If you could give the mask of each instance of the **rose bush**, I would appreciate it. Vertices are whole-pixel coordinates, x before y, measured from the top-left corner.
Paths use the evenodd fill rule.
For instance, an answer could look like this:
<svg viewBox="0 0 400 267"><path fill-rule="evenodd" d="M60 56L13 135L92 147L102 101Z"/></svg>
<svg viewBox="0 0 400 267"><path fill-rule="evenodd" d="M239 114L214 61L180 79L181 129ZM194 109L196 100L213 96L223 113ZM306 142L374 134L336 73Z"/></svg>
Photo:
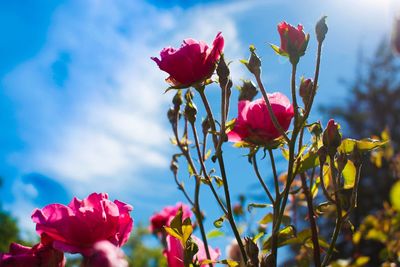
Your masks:
<svg viewBox="0 0 400 267"><path fill-rule="evenodd" d="M223 51L224 43L224 39L221 33L218 33L210 48L205 42L192 39L185 39L182 45L178 50L171 47L164 48L160 53L161 60L156 57L151 58L156 62L160 69L166 72L170 75L166 80L171 86L176 87L184 88L203 81L211 76L215 69L218 60Z"/></svg>
<svg viewBox="0 0 400 267"><path fill-rule="evenodd" d="M67 206L59 204L52 204L47 206L42 209L36 209L32 215L32 219L36 224L36 230L39 235L49 237L52 241L53 247L62 251L72 253L80 253L86 256L90 255L93 249L93 245L98 241L107 240L116 246L121 246L126 243L133 226L133 221L129 214L133 207L117 200L113 202L108 199L108 195L104 193L94 193L82 200L75 198Z"/></svg>
<svg viewBox="0 0 400 267"><path fill-rule="evenodd" d="M253 101L243 100L238 102L238 116L235 122L234 128L227 133L229 141L236 142L244 141L252 144L261 145L266 145L281 135L274 125L269 115L266 103L265 103L264 99L260 98ZM273 112L282 128L286 131L289 128L291 120L294 115L293 107L288 98L284 94L277 92L267 95L272 108Z"/></svg>

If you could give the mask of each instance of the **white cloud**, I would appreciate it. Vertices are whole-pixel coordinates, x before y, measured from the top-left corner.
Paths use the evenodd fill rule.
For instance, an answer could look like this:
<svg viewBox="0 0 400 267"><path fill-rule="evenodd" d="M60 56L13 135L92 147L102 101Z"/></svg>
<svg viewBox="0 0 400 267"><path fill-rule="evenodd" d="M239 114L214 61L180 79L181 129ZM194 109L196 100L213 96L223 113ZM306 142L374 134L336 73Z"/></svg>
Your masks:
<svg viewBox="0 0 400 267"><path fill-rule="evenodd" d="M84 195L93 191L106 191L113 193L145 194L147 187L154 186L159 198L163 194L167 195L176 187L171 183L160 182L162 177L143 179L141 172L148 170L165 170L165 176L169 176L168 163L172 148L169 144L170 129L165 115L171 95L164 95L166 73L160 71L149 56L157 56L162 47L169 45L179 46L183 38L191 37L212 42L217 32L222 31L227 44L226 52L230 58L243 58L238 53L240 45L237 29L232 15L236 12L244 12L246 4L231 4L222 9L217 5L197 7L187 10L177 8L170 10L160 10L141 1L77 1L60 6L54 15L46 43L38 55L18 67L5 80L6 88L16 105L20 134L26 145L22 151L17 151L11 158L11 162L24 172L38 172L54 178L75 194ZM239 77L240 69L233 64L234 77Z"/></svg>

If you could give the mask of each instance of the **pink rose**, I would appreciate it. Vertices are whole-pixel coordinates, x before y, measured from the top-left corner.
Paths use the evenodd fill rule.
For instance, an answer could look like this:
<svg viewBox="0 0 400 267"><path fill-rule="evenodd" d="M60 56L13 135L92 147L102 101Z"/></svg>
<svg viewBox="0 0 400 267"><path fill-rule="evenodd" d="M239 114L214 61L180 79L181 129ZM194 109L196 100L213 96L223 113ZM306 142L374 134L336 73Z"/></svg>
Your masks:
<svg viewBox="0 0 400 267"><path fill-rule="evenodd" d="M271 141L281 136L280 132L275 127L269 115L267 106L263 98L252 101L244 100L238 102L238 115L233 130L227 133L229 141L236 142L245 141L252 144L261 145L267 144ZM287 130L294 115L294 110L292 105L289 100L285 95L277 92L267 95L272 108L272 110L283 130L287 131Z"/></svg>
<svg viewBox="0 0 400 267"><path fill-rule="evenodd" d="M171 75L165 80L174 87L179 87L181 88L188 87L196 83L201 82L210 77L214 71L218 60L223 50L224 44L224 40L221 33L218 33L210 48L205 42L191 39L185 39L181 47L177 49L170 47L165 48L160 52L161 60L155 57L150 58L157 63L160 69Z"/></svg>
<svg viewBox="0 0 400 267"><path fill-rule="evenodd" d="M27 267L25 266L34 267L64 267L66 262L63 252L57 250L52 248L51 246L47 246L40 243L31 248L16 243L12 243L9 249L9 253L0 253L0 267Z"/></svg>
<svg viewBox="0 0 400 267"><path fill-rule="evenodd" d="M183 220L192 216L191 212L190 207L180 202L173 206L167 206L163 208L160 212L154 214L150 219L150 226L149 228L150 232L155 233L162 231L164 226L169 226L169 225L171 221L177 214L180 208L182 208L182 212L183 212L182 216Z"/></svg>
<svg viewBox="0 0 400 267"><path fill-rule="evenodd" d="M307 38L303 30L303 26L299 24L297 28L285 22L278 23L278 31L280 35L281 43L280 47L281 51L291 55L293 50L297 56L301 56L304 52L306 48L307 42Z"/></svg>
<svg viewBox="0 0 400 267"><path fill-rule="evenodd" d="M41 209L36 209L32 215L32 219L36 224L36 230L39 235L48 237L53 240L53 247L65 252L76 253L80 253L84 255L90 255L94 244L98 241L107 240L116 246L121 246L126 243L133 226L133 221L129 214L133 207L117 200L112 202L108 199L108 195L104 193L99 194L93 193L86 198L82 200L75 198L67 206L60 204L51 204Z"/></svg>
<svg viewBox="0 0 400 267"><path fill-rule="evenodd" d="M179 240L172 236L168 235L166 240L167 242L167 247L164 252L164 254L167 259L168 265L170 267L184 267L183 256L183 248ZM197 237L192 235L191 237L193 241L197 244L199 250L194 257L194 261L196 259L200 263L207 259L204 243ZM219 249L214 249L209 246L210 257L214 262L218 259L221 254ZM209 264L204 264L200 267L207 267Z"/></svg>
<svg viewBox="0 0 400 267"><path fill-rule="evenodd" d="M85 258L83 262L84 262L83 266L86 267L128 267L128 263L125 258L125 256L122 250L108 241L104 240L95 243L93 247L93 254L90 256Z"/></svg>

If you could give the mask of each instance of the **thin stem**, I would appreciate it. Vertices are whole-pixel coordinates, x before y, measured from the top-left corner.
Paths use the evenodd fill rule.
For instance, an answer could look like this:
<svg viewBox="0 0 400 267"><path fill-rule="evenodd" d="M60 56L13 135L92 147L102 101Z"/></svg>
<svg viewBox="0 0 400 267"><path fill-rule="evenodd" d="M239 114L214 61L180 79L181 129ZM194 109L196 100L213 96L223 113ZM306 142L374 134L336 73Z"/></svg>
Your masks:
<svg viewBox="0 0 400 267"><path fill-rule="evenodd" d="M291 85L292 99L293 105L295 112L296 116L298 112L298 107L296 93L296 86L295 84L296 80L296 76L297 64L292 64L292 70ZM296 120L296 117L295 118Z"/></svg>
<svg viewBox="0 0 400 267"><path fill-rule="evenodd" d="M336 205L337 214L337 218L334 231L331 240L330 245L326 254L323 261L323 266L327 265L329 262L335 247L337 239L339 235L342 225L343 222L342 209L339 190L335 175L335 171L333 155L329 155L330 161L330 166L332 178L334 189ZM337 176L340 177L340 173L338 173Z"/></svg>
<svg viewBox="0 0 400 267"><path fill-rule="evenodd" d="M268 96L265 89L263 84L261 80L260 74L256 75L255 76L256 80L264 99L266 103L269 115L275 127L288 143L290 142L290 140L278 121L272 109L272 107L269 101Z"/></svg>
<svg viewBox="0 0 400 267"><path fill-rule="evenodd" d="M216 135L215 136L216 131L216 127L214 117L210 106L206 96L203 90L198 90L201 97L208 116L211 129L213 133L212 135L215 149L216 149L216 155L220 169L223 182L223 186L225 195L225 199L227 208L227 217L231 227L239 246L244 262L247 262L247 255L244 249L244 246L235 222L233 216L230 194L227 179L224 162L222 155L222 151L218 150L218 139Z"/></svg>
<svg viewBox="0 0 400 267"><path fill-rule="evenodd" d="M278 178L275 162L274 157L272 150L273 149L268 149L269 154L271 162L273 173L275 187L275 191L276 199L279 199L280 197L279 183Z"/></svg>
<svg viewBox="0 0 400 267"><path fill-rule="evenodd" d="M325 184L324 179L323 168L324 164L322 162L320 165L320 180L321 186L323 190L323 192L326 198L332 203L336 203L336 202L330 195Z"/></svg>
<svg viewBox="0 0 400 267"><path fill-rule="evenodd" d="M322 49L322 42L318 42L317 54L316 65L315 71L313 84L312 93L310 94L309 101L307 101L308 105L307 105L305 114L304 119L304 121L308 118L309 114L310 114L313 103L318 85L319 74L320 70L321 55Z"/></svg>
<svg viewBox="0 0 400 267"><path fill-rule="evenodd" d="M307 185L307 181L304 173L300 175L301 177L303 191L305 195L307 203L308 210L308 214L310 225L312 235L313 249L314 263L316 267L321 267L320 248L318 238L318 231L314 213L313 202L311 194L309 189Z"/></svg>
<svg viewBox="0 0 400 267"><path fill-rule="evenodd" d="M273 205L275 205L275 202L269 190L261 176L259 172L258 165L257 167L256 155L253 155L252 158L253 167L257 177L264 190L266 193L272 204Z"/></svg>
<svg viewBox="0 0 400 267"><path fill-rule="evenodd" d="M194 205L193 199L192 201L190 197L188 194L184 188L184 187L181 182L179 182L178 178L176 173L174 173L174 179L178 187L178 189L182 191L184 195L187 200L191 205L191 206L195 206Z"/></svg>
<svg viewBox="0 0 400 267"><path fill-rule="evenodd" d="M356 166L356 173L355 182L352 193L351 198L350 204L350 208L349 209L344 217L344 218L348 218L353 210L357 207L357 202L358 186L360 178L362 164L359 164L359 166Z"/></svg>
<svg viewBox="0 0 400 267"><path fill-rule="evenodd" d="M191 124L191 126L193 133L193 137L195 141L195 144L198 155L202 173L208 182L214 196L221 208L225 215L226 213L227 215L227 211L225 207L214 188L212 184L212 180L211 179L208 175L204 162L201 158L202 154L201 156L200 146L199 144L197 130L194 124Z"/></svg>

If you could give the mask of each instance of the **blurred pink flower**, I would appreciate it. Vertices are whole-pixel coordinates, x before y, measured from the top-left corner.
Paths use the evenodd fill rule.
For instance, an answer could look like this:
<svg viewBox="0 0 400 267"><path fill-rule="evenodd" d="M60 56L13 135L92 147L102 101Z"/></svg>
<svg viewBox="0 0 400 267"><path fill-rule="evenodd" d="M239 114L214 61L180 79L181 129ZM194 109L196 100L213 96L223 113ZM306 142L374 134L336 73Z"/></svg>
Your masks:
<svg viewBox="0 0 400 267"><path fill-rule="evenodd" d="M84 267L128 267L128 263L125 258L125 256L122 250L108 241L104 240L95 243L93 247L93 254L88 257L84 258Z"/></svg>
<svg viewBox="0 0 400 267"><path fill-rule="evenodd" d="M164 254L167 259L168 265L170 267L184 267L183 256L184 251L180 241L174 237L168 235L166 241L167 239L167 247L164 251ZM197 237L192 235L191 237L193 241L197 244L198 248L198 253L193 257L200 263L207 259L204 243ZM214 249L209 246L210 258L214 261L218 260L221 253L219 249ZM200 267L207 267L209 264L204 264Z"/></svg>
<svg viewBox="0 0 400 267"><path fill-rule="evenodd" d="M266 103L262 97L253 101L243 100L238 102L238 115L233 129L228 134L229 141L236 142L245 141L252 144L260 145L264 145L281 136L279 131L275 127L269 115ZM285 95L278 92L267 95L272 108L272 110L283 130L287 130L294 115L294 110L292 105L289 100Z"/></svg>
<svg viewBox="0 0 400 267"><path fill-rule="evenodd" d="M182 45L178 50L171 47L164 48L160 53L161 59L154 57L150 58L155 61L161 70L166 71L170 76L165 80L171 85L175 87L188 87L196 83L201 82L210 77L214 71L218 60L223 50L224 44L224 39L221 33L218 33L210 48L205 42L192 39L185 39Z"/></svg>
<svg viewBox="0 0 400 267"><path fill-rule="evenodd" d="M133 221L128 212L133 210L132 206L116 200L112 203L108 198L107 193L93 193L86 198L82 200L75 198L67 206L59 204L51 204L41 209L36 209L32 215L32 219L36 224L36 230L38 234L42 236L47 236L53 240L53 247L65 252L76 253L80 253L84 255L90 255L94 244L98 241L107 240L117 246L121 246L126 243L128 239L133 226Z"/></svg>
<svg viewBox="0 0 400 267"><path fill-rule="evenodd" d="M149 228L150 232L155 233L162 231L164 226L168 226L171 221L177 214L180 208L182 208L182 218L183 220L192 216L192 211L191 213L190 207L180 202L179 202L174 206L167 206L163 208L160 212L154 214L150 219L150 224Z"/></svg>
<svg viewBox="0 0 400 267"><path fill-rule="evenodd" d="M63 252L55 249L50 246L46 245L40 243L32 247L28 247L15 243L10 244L9 253L0 253L0 267L57 267L61 267L65 266L66 261Z"/></svg>

